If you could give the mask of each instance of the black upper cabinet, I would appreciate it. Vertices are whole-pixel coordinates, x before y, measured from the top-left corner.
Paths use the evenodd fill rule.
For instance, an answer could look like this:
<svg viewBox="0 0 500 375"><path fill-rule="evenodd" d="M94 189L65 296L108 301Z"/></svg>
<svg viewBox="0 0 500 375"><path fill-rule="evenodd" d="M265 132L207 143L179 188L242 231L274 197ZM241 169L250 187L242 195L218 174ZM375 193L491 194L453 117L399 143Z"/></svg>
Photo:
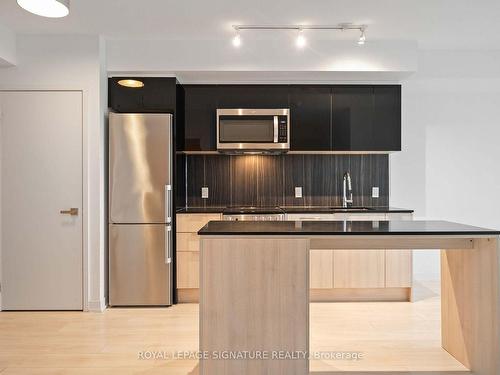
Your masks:
<svg viewBox="0 0 500 375"><path fill-rule="evenodd" d="M372 150L377 151L401 151L401 86L397 85L389 86L374 86L374 112L372 128Z"/></svg>
<svg viewBox="0 0 500 375"><path fill-rule="evenodd" d="M333 110L332 115L333 137L333 150L346 151L370 151L372 147L372 133L374 109L373 86L337 86L333 88Z"/></svg>
<svg viewBox="0 0 500 375"><path fill-rule="evenodd" d="M216 151L216 108L290 108L291 118L290 123L291 151L401 151L401 87L397 85L185 85L185 104L184 151Z"/></svg>
<svg viewBox="0 0 500 375"><path fill-rule="evenodd" d="M218 104L218 108L245 108L268 109L289 108L288 94L289 86L287 85L218 85L217 88Z"/></svg>
<svg viewBox="0 0 500 375"><path fill-rule="evenodd" d="M184 150L189 151L212 151L216 150L216 115L217 103L216 86L210 85L184 85L185 99L185 130L184 128L185 136Z"/></svg>
<svg viewBox="0 0 500 375"><path fill-rule="evenodd" d="M333 105L332 120L333 133L332 138L333 150L340 151L401 151L401 85L384 85L364 86L334 86L332 101Z"/></svg>
<svg viewBox="0 0 500 375"><path fill-rule="evenodd" d="M176 79L169 77L113 77L108 79L108 97L109 107L117 112L135 112L142 113L167 112L174 113L176 108ZM118 84L119 79L130 79L130 78L139 80L144 83L144 87L140 88L135 88L125 87Z"/></svg>
<svg viewBox="0 0 500 375"><path fill-rule="evenodd" d="M331 150L332 129L331 122L331 86L294 85L290 87L290 91L291 133L291 150L296 151L320 151Z"/></svg>

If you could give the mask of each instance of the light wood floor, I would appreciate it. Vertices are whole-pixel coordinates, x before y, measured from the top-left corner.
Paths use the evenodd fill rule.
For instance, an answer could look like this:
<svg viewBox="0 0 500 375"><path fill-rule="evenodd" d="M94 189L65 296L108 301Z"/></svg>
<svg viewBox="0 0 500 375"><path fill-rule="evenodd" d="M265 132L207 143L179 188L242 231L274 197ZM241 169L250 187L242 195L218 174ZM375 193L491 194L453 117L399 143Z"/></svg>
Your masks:
<svg viewBox="0 0 500 375"><path fill-rule="evenodd" d="M198 346L198 306L194 304L185 304L166 309L109 309L104 313L50 312L0 312L0 375L88 375L157 375L197 375L198 371L197 360L138 360L139 352L151 351L160 352L196 351ZM336 360L311 362L311 371L320 374L334 374L341 371L378 371L382 374L407 372L427 374L446 373L462 373L467 370L440 347L440 301L435 284L416 288L416 303L311 303L311 351L355 351L364 353L364 359L358 361Z"/></svg>

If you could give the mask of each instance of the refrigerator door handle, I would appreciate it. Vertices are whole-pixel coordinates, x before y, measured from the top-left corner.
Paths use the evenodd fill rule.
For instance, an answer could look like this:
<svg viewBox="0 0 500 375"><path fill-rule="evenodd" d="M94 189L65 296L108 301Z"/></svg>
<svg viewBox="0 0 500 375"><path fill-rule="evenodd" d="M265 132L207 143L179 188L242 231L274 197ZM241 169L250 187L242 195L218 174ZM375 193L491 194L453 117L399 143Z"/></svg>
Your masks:
<svg viewBox="0 0 500 375"><path fill-rule="evenodd" d="M165 232L165 264L169 264L172 263L172 228L170 225L166 225Z"/></svg>
<svg viewBox="0 0 500 375"><path fill-rule="evenodd" d="M172 211L172 186L170 185L165 185L165 219L166 223L171 223L172 221L171 213Z"/></svg>

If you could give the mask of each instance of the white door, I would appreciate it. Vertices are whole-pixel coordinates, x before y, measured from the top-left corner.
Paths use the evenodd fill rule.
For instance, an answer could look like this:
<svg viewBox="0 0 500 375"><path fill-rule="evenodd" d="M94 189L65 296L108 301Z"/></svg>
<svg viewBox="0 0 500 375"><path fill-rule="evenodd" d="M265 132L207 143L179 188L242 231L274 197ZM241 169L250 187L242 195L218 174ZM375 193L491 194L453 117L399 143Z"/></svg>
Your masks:
<svg viewBox="0 0 500 375"><path fill-rule="evenodd" d="M7 92L0 92L1 192L1 288L2 310L82 310L82 113L82 93L78 91L35 91ZM79 209L77 214L60 213L72 208Z"/></svg>

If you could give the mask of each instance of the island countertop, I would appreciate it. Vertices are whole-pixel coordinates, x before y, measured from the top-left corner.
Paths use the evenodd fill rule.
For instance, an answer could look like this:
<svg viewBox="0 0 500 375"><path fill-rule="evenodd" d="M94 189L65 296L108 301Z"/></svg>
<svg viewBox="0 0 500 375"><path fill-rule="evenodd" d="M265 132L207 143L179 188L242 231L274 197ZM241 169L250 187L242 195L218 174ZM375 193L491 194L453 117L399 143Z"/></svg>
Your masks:
<svg viewBox="0 0 500 375"><path fill-rule="evenodd" d="M463 235L496 236L500 235L500 231L445 221L437 221L422 220L418 221L271 221L267 222L257 221L211 221L199 230L198 234L203 236L218 235L336 235L346 235L350 236L357 235L435 235Z"/></svg>

